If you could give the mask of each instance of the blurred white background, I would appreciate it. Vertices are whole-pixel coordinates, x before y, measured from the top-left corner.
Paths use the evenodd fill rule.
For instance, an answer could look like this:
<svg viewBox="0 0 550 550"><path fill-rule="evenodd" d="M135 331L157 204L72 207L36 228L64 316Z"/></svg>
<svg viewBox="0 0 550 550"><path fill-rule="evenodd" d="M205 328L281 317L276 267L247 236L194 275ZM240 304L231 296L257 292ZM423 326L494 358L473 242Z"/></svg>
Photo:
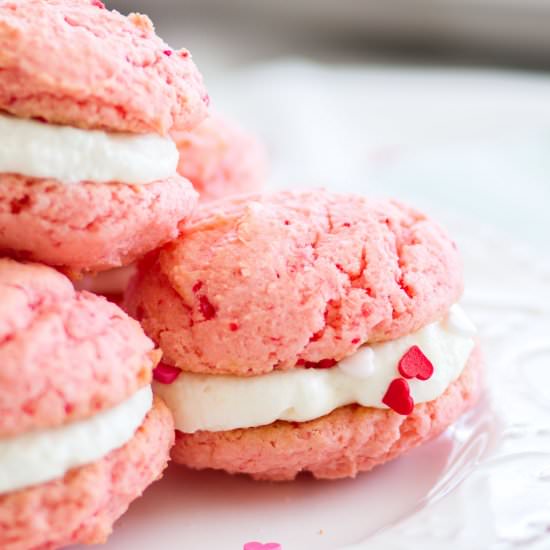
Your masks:
<svg viewBox="0 0 550 550"><path fill-rule="evenodd" d="M322 186L402 197L416 205L494 228L507 238L528 241L550 257L550 76L550 2L546 0L346 0L284 0L259 2L252 0L112 0L107 4L122 11L142 11L152 16L159 34L174 47L188 47L205 77L215 108L238 118L266 142L272 161L271 187Z"/></svg>

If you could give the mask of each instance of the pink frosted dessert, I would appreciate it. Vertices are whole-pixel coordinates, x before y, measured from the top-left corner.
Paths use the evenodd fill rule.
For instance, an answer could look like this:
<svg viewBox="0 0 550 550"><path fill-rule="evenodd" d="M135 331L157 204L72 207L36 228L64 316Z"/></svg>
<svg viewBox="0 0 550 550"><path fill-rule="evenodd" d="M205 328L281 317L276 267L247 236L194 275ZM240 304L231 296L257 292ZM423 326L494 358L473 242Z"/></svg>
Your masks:
<svg viewBox="0 0 550 550"><path fill-rule="evenodd" d="M6 255L43 262L76 274L85 271L99 271L127 264L157 246L177 236L180 224L191 214L198 197L189 181L177 174L178 151L168 132L190 130L206 117L208 99L200 75L187 50L174 51L155 34L151 21L144 15L131 14L127 17L107 9L96 0L24 0L0 3L0 250Z"/></svg>
<svg viewBox="0 0 550 550"><path fill-rule="evenodd" d="M156 372L155 391L162 396L174 414L177 434L172 456L175 461L194 468L214 468L271 480L291 479L306 470L321 478L350 477L393 458L441 432L475 401L478 391L479 354L475 350L474 327L458 303L463 287L461 264L455 244L438 225L424 215L399 203L316 191L245 196L201 206L181 237L143 260L127 292L126 307L165 354Z"/></svg>
<svg viewBox="0 0 550 550"><path fill-rule="evenodd" d="M52 549L72 544L103 542L112 530L112 525L126 510L129 504L163 473L174 437L172 416L160 399L153 397L150 385L152 371L160 355L138 324L117 307L104 299L85 292L75 292L69 280L51 268L36 264L23 264L7 259L0 259L0 474L0 547L4 550Z"/></svg>

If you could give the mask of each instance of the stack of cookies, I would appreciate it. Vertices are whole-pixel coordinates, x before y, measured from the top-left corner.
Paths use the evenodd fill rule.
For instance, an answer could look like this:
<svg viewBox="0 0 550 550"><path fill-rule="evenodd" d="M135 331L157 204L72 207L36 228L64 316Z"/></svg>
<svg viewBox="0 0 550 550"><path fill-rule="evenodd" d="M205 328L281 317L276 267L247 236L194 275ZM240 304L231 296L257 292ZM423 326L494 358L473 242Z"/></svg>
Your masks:
<svg viewBox="0 0 550 550"><path fill-rule="evenodd" d="M398 203L317 191L248 195L200 207L181 236L142 260L126 294L126 308L163 351L163 360L155 370L154 388L173 412L177 432L172 457L175 462L197 469L214 468L269 480L290 480L306 470L318 478L341 478L367 471L438 435L473 403L478 393L479 356L474 343L475 328L457 302L462 294L462 275L456 246L436 223L417 211Z"/></svg>
<svg viewBox="0 0 550 550"><path fill-rule="evenodd" d="M258 141L218 114L208 114L209 98L188 50L173 50L156 35L151 21L143 15L122 16L95 0L16 0L0 2L0 547L4 550L52 549L72 544L103 542L130 503L161 475L171 455L175 462L194 469L214 468L267 480L290 480L305 471L319 478L350 477L384 463L440 433L473 403L478 393L480 363L471 322L457 303L462 293L462 277L457 248L443 230L426 216L402 204L320 191L251 194L265 179L265 159ZM124 310L98 293L120 294L125 290Z"/></svg>

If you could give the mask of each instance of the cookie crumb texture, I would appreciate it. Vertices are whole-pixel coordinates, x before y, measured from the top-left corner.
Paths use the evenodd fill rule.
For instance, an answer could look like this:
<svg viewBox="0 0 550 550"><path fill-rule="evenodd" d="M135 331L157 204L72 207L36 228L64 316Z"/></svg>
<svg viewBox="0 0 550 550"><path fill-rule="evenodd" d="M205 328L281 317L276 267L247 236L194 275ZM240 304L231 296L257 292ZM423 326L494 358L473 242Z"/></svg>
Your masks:
<svg viewBox="0 0 550 550"><path fill-rule="evenodd" d="M158 353L137 322L126 315L120 308L101 297L85 292L75 292L69 280L53 269L38 264L21 264L8 259L0 259L0 437L9 437L35 429L56 427L75 420L84 419L121 403L150 382L153 368L158 360Z"/></svg>
<svg viewBox="0 0 550 550"><path fill-rule="evenodd" d="M466 410L474 404L479 394L480 384L481 353L475 348L462 375L437 400L417 405L408 417L389 410L361 407L357 405L342 407L321 418L303 423L278 421L268 426L219 432L199 432L192 434L177 432L175 445L172 450L172 458L175 462L197 469L213 468L225 470L233 474L246 473L259 480L285 481L294 479L300 472L310 472L318 479L335 479L355 476L395 458L440 434Z"/></svg>
<svg viewBox="0 0 550 550"><path fill-rule="evenodd" d="M200 195L200 200L205 202L243 193L258 192L267 179L267 156L265 150L255 136L246 132L233 122L217 114L212 114L191 132L176 132L172 135L180 153L178 172L184 177L190 180Z"/></svg>
<svg viewBox="0 0 550 550"><path fill-rule="evenodd" d="M419 212L396 202L370 200L363 197L338 195L322 191L286 192L269 195L254 195L203 205L180 238L164 247L157 256L147 258L127 292L126 305L131 314L141 321L146 333L163 349L165 362L191 372L254 375L301 365L329 365L355 352L363 343L396 339L442 318L462 292L462 270L456 246L438 225Z"/></svg>
<svg viewBox="0 0 550 550"><path fill-rule="evenodd" d="M91 182L68 184L49 179L40 179L11 174L0 174L0 253L20 259L38 261L65 269L71 273L101 271L127 264L156 247L176 237L179 233L179 225L192 213L199 196L189 182L178 175L144 185L129 185L122 183L99 184Z"/></svg>
<svg viewBox="0 0 550 550"><path fill-rule="evenodd" d="M35 117L48 122L88 128L144 133L167 134L170 129L190 129L204 119L207 112L208 98L200 75L187 50L174 51L168 56L169 46L156 35L152 23L147 16L138 14L124 15L104 8L95 0L25 0L21 1L2 1L0 7L0 109L20 117Z"/></svg>
<svg viewBox="0 0 550 550"><path fill-rule="evenodd" d="M153 407L131 441L98 462L69 471L64 478L30 488L0 496L0 549L5 550L51 550L76 543L103 543L111 533L113 524L127 509L130 503L141 495L150 484L160 478L167 463L169 452L174 436L171 414L162 402L157 398Z"/></svg>

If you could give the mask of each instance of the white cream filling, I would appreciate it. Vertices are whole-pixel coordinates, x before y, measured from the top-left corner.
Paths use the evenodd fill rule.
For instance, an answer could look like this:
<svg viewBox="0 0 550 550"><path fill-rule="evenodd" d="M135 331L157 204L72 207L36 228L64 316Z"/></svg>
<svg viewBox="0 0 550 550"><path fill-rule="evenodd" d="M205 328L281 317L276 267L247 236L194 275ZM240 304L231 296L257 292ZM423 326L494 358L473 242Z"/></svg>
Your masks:
<svg viewBox="0 0 550 550"><path fill-rule="evenodd" d="M94 462L104 457L112 451L123 446L133 437L136 430L141 424L152 406L152 387L147 386L134 394L131 398L111 409L99 413L90 418L52 429L40 430L0 440L0 494L13 491L62 477L71 469L80 466Z"/></svg>
<svg viewBox="0 0 550 550"><path fill-rule="evenodd" d="M37 178L52 178L66 184L88 181L100 183L119 182L130 184L144 184L175 175L179 157L177 147L171 139L152 134L113 133L97 130L86 130L73 127L56 125L4 115L0 115L0 173L14 173Z"/></svg>
<svg viewBox="0 0 550 550"><path fill-rule="evenodd" d="M219 431L266 425L278 420L302 422L320 417L342 406L354 403L369 407L388 408L382 402L390 381L399 376L398 361L412 345L418 345L434 366L434 372L430 379L422 381L416 379L408 380L414 403L431 401L442 395L449 385L459 377L474 346L475 328L459 305L454 305L442 321L431 324L412 334L390 341L361 347L354 355L343 360L336 366L328 369L298 368L250 377L226 375L206 375L182 372L172 384L153 383L154 391L162 397L174 414L176 428L186 434L200 430Z"/></svg>

